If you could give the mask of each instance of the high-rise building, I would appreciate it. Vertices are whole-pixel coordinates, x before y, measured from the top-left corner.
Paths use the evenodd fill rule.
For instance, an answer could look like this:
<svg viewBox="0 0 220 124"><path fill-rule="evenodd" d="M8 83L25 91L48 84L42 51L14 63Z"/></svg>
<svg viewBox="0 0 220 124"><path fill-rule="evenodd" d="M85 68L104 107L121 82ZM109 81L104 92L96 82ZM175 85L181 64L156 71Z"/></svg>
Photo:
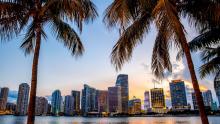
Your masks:
<svg viewBox="0 0 220 124"><path fill-rule="evenodd" d="M213 100L211 90L206 90L208 91L202 92L202 93L204 105L207 106L211 107L213 102Z"/></svg>
<svg viewBox="0 0 220 124"><path fill-rule="evenodd" d="M128 103L129 110L129 114L140 114L141 112L141 99L139 99L135 97L134 96L132 100L129 100L129 105Z"/></svg>
<svg viewBox="0 0 220 124"><path fill-rule="evenodd" d="M220 71L219 71L216 76L214 80L214 88L216 93L217 99L218 97L219 104L220 106Z"/></svg>
<svg viewBox="0 0 220 124"><path fill-rule="evenodd" d="M47 112L49 114L51 114L51 105L52 104L48 103L48 107Z"/></svg>
<svg viewBox="0 0 220 124"><path fill-rule="evenodd" d="M5 87L3 88L1 88L0 97L0 110L4 111L6 108L7 100L8 96L9 88Z"/></svg>
<svg viewBox="0 0 220 124"><path fill-rule="evenodd" d="M70 116L72 116L74 113L74 97L70 95L66 95L68 96L65 96L64 109L64 114Z"/></svg>
<svg viewBox="0 0 220 124"><path fill-rule="evenodd" d="M195 93L193 91L192 95L192 99L193 105L194 110L198 110L198 107Z"/></svg>
<svg viewBox="0 0 220 124"><path fill-rule="evenodd" d="M218 109L217 103L215 102L213 102L211 106L211 110L213 111L217 111Z"/></svg>
<svg viewBox="0 0 220 124"><path fill-rule="evenodd" d="M204 106L207 107L211 108L213 103L213 100L211 90L208 90L204 92L201 92L203 98ZM192 99L193 105L194 110L198 110L198 106L195 93L193 91L192 95Z"/></svg>
<svg viewBox="0 0 220 124"><path fill-rule="evenodd" d="M79 113L80 111L80 91L78 91L72 90L71 94L74 98L74 113Z"/></svg>
<svg viewBox="0 0 220 124"><path fill-rule="evenodd" d="M101 112L99 113L103 112L107 112L108 110L107 111L107 106L108 98L107 100L108 91L102 90L98 90L98 112Z"/></svg>
<svg viewBox="0 0 220 124"><path fill-rule="evenodd" d="M144 94L144 110L147 111L150 109L150 92L149 91L145 91Z"/></svg>
<svg viewBox="0 0 220 124"><path fill-rule="evenodd" d="M98 98L97 91L96 89L89 86L85 84L84 85L84 89L82 91L82 99L81 104L83 115L85 115L89 113L90 112L98 112Z"/></svg>
<svg viewBox="0 0 220 124"><path fill-rule="evenodd" d="M27 113L28 106L29 92L30 87L29 86L27 83L23 83L19 85L18 97L17 99L16 114L19 115L26 115Z"/></svg>
<svg viewBox="0 0 220 124"><path fill-rule="evenodd" d="M121 95L122 109L122 113L128 113L128 105L129 95L128 80L128 75L123 74L119 74L121 75L118 75L116 82L116 86L120 86L121 88Z"/></svg>
<svg viewBox="0 0 220 124"><path fill-rule="evenodd" d="M165 99L164 92L162 88L155 88L150 90L151 98L152 111L155 112L160 113L164 113L166 112Z"/></svg>
<svg viewBox="0 0 220 124"><path fill-rule="evenodd" d="M44 97L36 97L36 101L35 105L36 103L35 108L35 115L47 115L48 107L48 100Z"/></svg>
<svg viewBox="0 0 220 124"><path fill-rule="evenodd" d="M184 81L178 80L174 80L169 84L170 86L170 91L172 106L173 109L186 109L188 108L187 103L187 101L186 94Z"/></svg>
<svg viewBox="0 0 220 124"><path fill-rule="evenodd" d="M6 106L6 110L12 112L13 114L16 110L16 104L14 103L7 103Z"/></svg>
<svg viewBox="0 0 220 124"><path fill-rule="evenodd" d="M62 112L62 100L63 102L60 90L55 90L52 94L52 95L51 110L52 114L57 115L59 115L60 112Z"/></svg>
<svg viewBox="0 0 220 124"><path fill-rule="evenodd" d="M122 109L121 94L121 87L117 86L113 87L108 87L108 110L109 108L108 112L113 113L122 113Z"/></svg>
<svg viewBox="0 0 220 124"><path fill-rule="evenodd" d="M150 90L151 98L151 102L152 108L164 108L165 106L165 101L164 92L162 88L155 88Z"/></svg>

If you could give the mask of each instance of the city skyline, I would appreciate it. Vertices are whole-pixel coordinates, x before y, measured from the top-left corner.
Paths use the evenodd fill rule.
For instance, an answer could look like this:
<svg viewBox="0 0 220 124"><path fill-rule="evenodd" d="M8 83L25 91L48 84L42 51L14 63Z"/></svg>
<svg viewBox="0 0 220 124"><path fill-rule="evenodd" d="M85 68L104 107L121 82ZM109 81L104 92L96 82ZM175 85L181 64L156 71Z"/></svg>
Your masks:
<svg viewBox="0 0 220 124"><path fill-rule="evenodd" d="M170 85L170 91L171 101L172 105L167 104L167 100L165 98L164 88L156 88L155 86L148 91L147 90L143 93L145 97L144 101L137 97L133 95L132 99L128 99L129 91L128 93L129 85L129 81L128 83L129 76L125 74L119 74L116 79L115 86L108 87L108 90L101 90L87 84L84 84L84 89L83 87L81 94L80 91L73 90L67 95L63 96L61 91L58 89L52 92L52 98L50 102L49 102L48 98L40 96L36 96L35 115L39 115L66 116L73 116L78 115L87 116L95 114L107 115L122 114L140 114L143 112L150 113L148 112L162 113L166 113L174 111L185 111L198 110L197 101L195 98L195 94L191 92L191 97L193 102L190 106L187 100L187 96L185 84L183 80L172 80L169 85ZM29 98L29 86L26 82L19 85L19 90L17 102L16 104L11 103L7 100L9 88L5 87L1 89L0 95L4 100L5 105L1 104L2 111L10 110L12 112L16 115L26 115L27 111L27 105ZM218 110L217 102L213 100L213 96L211 90L201 91L204 103L207 110L215 111ZM80 99L80 94L82 95ZM13 107L16 106L16 109ZM81 104L81 106L78 105Z"/></svg>
<svg viewBox="0 0 220 124"><path fill-rule="evenodd" d="M77 97L73 95L76 91L78 97L73 99L78 99L77 101L79 102L80 99L80 103L82 97L80 97L81 91L82 89L78 91L76 90L71 90L71 92L65 95L62 93L64 92L59 89L55 89L51 94L55 92L55 91L59 91L59 93L62 100L63 98L64 100L65 96L70 95L75 97ZM168 93L167 95L165 91L164 93L165 101L165 105L168 107L172 107L171 88L170 86L167 92ZM17 99L16 98L18 94L15 93L15 91L11 91L10 87L9 89L8 98L8 102L10 103L14 103L18 102L16 101ZM190 89L187 89L187 87L184 88L186 93L187 104L190 103L192 107L193 105L193 99L191 94L194 92ZM217 103L218 106L219 104L218 100L213 98L213 95L214 97L216 93L211 91L212 90L207 89L203 89L202 92L202 93L207 92L211 92L212 99L213 99L212 101ZM49 103L52 103L53 95L48 95L46 96L36 96L39 97L46 97ZM145 101L144 103L145 98L138 97L136 97L141 99L142 107L142 109L144 109ZM184 83L185 84L186 82L182 80L176 79L177 80L173 80L168 84L172 84L173 82L177 82L179 81ZM144 96L146 91L150 92L150 90L156 88L161 88L159 87L153 87L148 90L147 89L141 94ZM108 90L98 89L97 88L93 90L95 90L96 94L100 91L106 91ZM14 102L13 102L10 100L11 94L14 99ZM134 96L129 95L129 100L131 100ZM124 74L119 74L118 77L120 77L120 75L124 76L128 76ZM87 87L91 87L88 84L83 84ZM113 86L115 85L111 86L109 87L115 87ZM28 84L26 83L21 83L24 84ZM206 101L204 98L204 102ZM117 81L118 80L114 81L117 82ZM19 87L21 85L20 83ZM95 86L91 86L92 87L94 87ZM162 88L163 90L165 89L163 88ZM169 97L166 96L170 95L169 96ZM116 79L118 79L117 77ZM109 88L108 86L107 88ZM74 104L76 104L75 102ZM98 103L97 104L98 106Z"/></svg>
<svg viewBox="0 0 220 124"><path fill-rule="evenodd" d="M39 82L37 96L49 96L54 89L59 89L62 91L62 95L67 95L72 90L81 90L84 83L88 82L89 85L93 86L97 86L97 89L107 90L107 87L115 85L115 77L120 73L125 73L129 75L129 86L133 88L129 88L130 98L136 96L143 100L144 97L143 92L153 87L153 82L154 78L149 67L153 43L154 42L145 42L137 47L134 52L133 57L130 63L126 63L122 70L117 73L110 62L110 58L109 56L112 48L119 35L117 30L107 30L105 25L102 22L102 20L104 9L112 1L108 0L104 2L96 0L98 10L99 18L95 20L93 24L86 24L81 35L85 48L86 52L81 58L75 59L58 43L54 43L51 35L48 36L50 40L43 42L41 55L39 64ZM19 38L0 46L0 60L5 60L0 62L0 81L1 87L6 86L13 90L17 90L18 85L23 82L26 82L30 85L31 56L25 57L23 51L19 49L20 42L16 42ZM158 86L165 88L165 93L169 99L168 86L169 88L169 81L175 77L182 79L187 82L188 88L192 88L187 67L185 63L185 60L178 62L174 59L176 54L172 54L171 58L174 66L173 74L167 74L167 78L162 81L164 85ZM213 77L209 77L199 81L203 88L212 90L215 101L217 101L214 93L213 84ZM145 37L144 41L153 41L155 37L156 33L155 27L151 26L153 30ZM186 25L186 29L188 33L187 37L189 40L196 36L195 30ZM201 63L198 56L192 56L197 70ZM197 52L192 55L198 54ZM93 45L98 44L100 45Z"/></svg>

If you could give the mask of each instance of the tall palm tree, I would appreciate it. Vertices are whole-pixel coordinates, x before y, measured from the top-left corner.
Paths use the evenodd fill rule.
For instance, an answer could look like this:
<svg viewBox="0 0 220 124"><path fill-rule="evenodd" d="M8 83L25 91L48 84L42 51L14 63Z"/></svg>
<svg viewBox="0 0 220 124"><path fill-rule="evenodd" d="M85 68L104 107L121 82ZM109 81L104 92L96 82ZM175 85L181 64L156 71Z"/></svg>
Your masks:
<svg viewBox="0 0 220 124"><path fill-rule="evenodd" d="M89 0L0 0L0 32L1 40L9 40L15 36L17 36L23 31L25 31L24 39L21 46L24 50L26 54L34 53L33 60L32 71L31 86L30 97L28 109L28 117L27 124L33 124L35 119L35 104L37 84L38 64L39 57L41 44L41 40L42 36L46 39L46 34L43 27L48 26L52 31L52 32L60 42L62 42L71 52L73 56L77 56L82 55L84 49L81 41L78 35L74 29L67 23L70 22L75 22L80 32L82 31L83 22L88 22L93 20L97 15L94 4Z"/></svg>
<svg viewBox="0 0 220 124"><path fill-rule="evenodd" d="M217 81L218 78L220 74L220 32L220 26L219 21L216 21L216 19L212 20L212 18L208 17L209 21L208 22L209 24L199 30L200 32L200 34L191 41L188 43L191 51L193 52L202 51L201 54L201 59L203 63L199 70L200 76L202 78L206 77L208 75L215 75L214 83L214 87L217 95L219 95L219 81ZM183 53L183 51L179 51L177 59L178 58L182 57Z"/></svg>
<svg viewBox="0 0 220 124"><path fill-rule="evenodd" d="M131 58L133 50L137 45L141 43L144 36L149 30L150 24L155 23L158 31L153 50L151 68L152 68L152 72L156 77L160 79L164 77L163 73L165 70L172 71L172 65L170 61L169 49L172 47L172 43L178 49L183 51L186 58L191 77L194 90L196 95L196 99L199 107L201 119L203 124L209 124L207 116L205 112L204 105L199 86L195 72L193 63L190 51L185 34L185 30L180 20L181 17L185 17L189 18L189 22L199 28L207 25L207 17L212 11L211 15L216 18L220 17L217 11L218 7L215 3L217 1L201 0L114 0L112 4L106 9L105 14L104 21L108 27L115 27L119 26L119 28L124 30L119 39L113 48L111 55L111 63L115 66L117 70L121 69L123 64Z"/></svg>

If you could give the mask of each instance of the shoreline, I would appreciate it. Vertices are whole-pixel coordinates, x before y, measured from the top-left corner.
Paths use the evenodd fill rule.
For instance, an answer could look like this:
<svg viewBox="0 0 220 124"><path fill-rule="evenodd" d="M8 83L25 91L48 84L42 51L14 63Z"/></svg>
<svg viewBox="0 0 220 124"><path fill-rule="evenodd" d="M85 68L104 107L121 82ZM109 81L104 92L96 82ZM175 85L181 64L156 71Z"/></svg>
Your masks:
<svg viewBox="0 0 220 124"><path fill-rule="evenodd" d="M198 115L148 115L134 116L110 116L106 117L92 116L55 116L47 115L43 116L39 115L36 115L36 117L72 117L76 118L76 117L91 118L120 118L135 117L133 118L138 117L201 117ZM208 117L220 117L220 115L208 115ZM0 115L1 116L15 116L17 115L8 114L8 115L6 114L4 115ZM25 117L28 115L24 115L22 116L16 116L19 117Z"/></svg>

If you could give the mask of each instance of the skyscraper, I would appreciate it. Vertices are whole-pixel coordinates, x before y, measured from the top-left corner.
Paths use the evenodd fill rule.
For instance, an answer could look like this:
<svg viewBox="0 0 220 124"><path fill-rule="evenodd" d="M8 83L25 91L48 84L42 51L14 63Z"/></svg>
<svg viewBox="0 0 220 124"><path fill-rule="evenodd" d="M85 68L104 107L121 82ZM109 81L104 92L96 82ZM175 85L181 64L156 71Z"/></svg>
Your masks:
<svg viewBox="0 0 220 124"><path fill-rule="evenodd" d="M8 96L9 88L5 87L3 88L1 88L0 97L0 110L4 111L6 108L7 100Z"/></svg>
<svg viewBox="0 0 220 124"><path fill-rule="evenodd" d="M78 91L72 90L71 94L74 98L74 111L75 113L79 113L80 111L80 91Z"/></svg>
<svg viewBox="0 0 220 124"><path fill-rule="evenodd" d="M219 71L216 76L214 80L214 88L216 93L217 99L218 97L219 104L220 106L220 71Z"/></svg>
<svg viewBox="0 0 220 124"><path fill-rule="evenodd" d="M82 98L81 105L83 114L85 115L89 112L98 112L98 98L97 91L96 89L89 86L85 84L84 85L84 89L82 91Z"/></svg>
<svg viewBox="0 0 220 124"><path fill-rule="evenodd" d="M128 102L129 96L128 81L128 75L123 74L119 74L121 75L118 75L116 82L116 86L120 86L121 88L121 95L122 109L122 113L128 113Z"/></svg>
<svg viewBox="0 0 220 124"><path fill-rule="evenodd" d="M122 108L121 95L121 87L120 87L114 86L116 87L108 87L108 110L109 108L108 112L113 113L120 113L122 112Z"/></svg>
<svg viewBox="0 0 220 124"><path fill-rule="evenodd" d="M62 111L62 98L60 90L56 90L52 93L52 97L51 110L52 114L57 115Z"/></svg>
<svg viewBox="0 0 220 124"><path fill-rule="evenodd" d="M44 97L36 97L36 102L35 111L35 115L47 115L48 107L48 100Z"/></svg>
<svg viewBox="0 0 220 124"><path fill-rule="evenodd" d="M202 92L202 94L205 107L206 106L207 106L211 107L213 102L213 100L211 90L206 90L208 91Z"/></svg>
<svg viewBox="0 0 220 124"><path fill-rule="evenodd" d="M144 94L144 110L147 111L150 109L150 92L149 91L145 91Z"/></svg>
<svg viewBox="0 0 220 124"><path fill-rule="evenodd" d="M135 97L132 98L134 99L129 100L129 105L128 103L129 110L129 114L140 114L141 112L141 99L139 99Z"/></svg>
<svg viewBox="0 0 220 124"><path fill-rule="evenodd" d="M26 115L27 113L28 102L29 96L29 90L30 88L28 84L27 83L23 83L19 85L18 97L17 99L16 114L19 115Z"/></svg>
<svg viewBox="0 0 220 124"><path fill-rule="evenodd" d="M211 109L213 102L213 100L211 90L208 90L204 92L201 92L203 98L204 106L206 107L210 107ZM194 91L192 94L192 98L194 110L198 110L198 106L196 98Z"/></svg>
<svg viewBox="0 0 220 124"><path fill-rule="evenodd" d="M194 110L198 110L198 107L196 97L194 91L192 94L192 98L193 106Z"/></svg>
<svg viewBox="0 0 220 124"><path fill-rule="evenodd" d="M64 114L70 116L72 116L74 113L74 97L70 95L66 95L68 96L65 96L64 109Z"/></svg>
<svg viewBox="0 0 220 124"><path fill-rule="evenodd" d="M155 88L150 90L151 98L152 111L155 112L160 113L164 113L166 109L165 103L165 99L164 92L162 88Z"/></svg>
<svg viewBox="0 0 220 124"><path fill-rule="evenodd" d="M184 81L178 80L174 80L169 84L170 86L170 91L172 106L173 109L184 109L188 108L187 104L187 100L186 96L185 87Z"/></svg>
<svg viewBox="0 0 220 124"><path fill-rule="evenodd" d="M107 106L108 98L107 100L108 91L102 90L98 90L98 112L101 112L99 113L103 112L107 112L108 110L107 111Z"/></svg>

